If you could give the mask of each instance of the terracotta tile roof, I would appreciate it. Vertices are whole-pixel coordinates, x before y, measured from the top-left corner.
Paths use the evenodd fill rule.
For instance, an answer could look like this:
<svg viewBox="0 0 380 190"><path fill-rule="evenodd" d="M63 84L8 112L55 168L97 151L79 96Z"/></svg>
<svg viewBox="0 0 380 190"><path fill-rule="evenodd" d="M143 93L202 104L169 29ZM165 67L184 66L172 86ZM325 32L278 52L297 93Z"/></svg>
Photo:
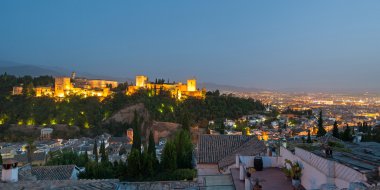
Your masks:
<svg viewBox="0 0 380 190"><path fill-rule="evenodd" d="M93 190L91 189L100 190L112 190L117 189L117 188L119 184L119 180L115 179L106 179L104 180L52 180L24 181L20 181L16 183L0 183L0 189L10 189L14 190L31 189L49 189L70 190Z"/></svg>
<svg viewBox="0 0 380 190"><path fill-rule="evenodd" d="M108 143L127 143L129 142L129 138L125 137L110 137L108 141L110 142Z"/></svg>
<svg viewBox="0 0 380 190"><path fill-rule="evenodd" d="M39 152L41 153L33 153L32 156L32 161L44 161L46 158L46 154L43 152ZM13 159L20 163L28 163L28 159L27 154L17 154L19 155L15 155Z"/></svg>
<svg viewBox="0 0 380 190"><path fill-rule="evenodd" d="M230 154L219 161L218 164L219 168L222 168L227 167L235 163L236 155L248 156L252 156L263 155L266 153L266 149L267 149L265 144L264 141L260 141L256 138L252 138Z"/></svg>
<svg viewBox="0 0 380 190"><path fill-rule="evenodd" d="M264 143L262 141L258 141L257 137L253 136L237 135L201 135L199 141L198 159L198 163L217 163L221 168L234 163L236 154L251 156L257 155L261 153L265 153L266 148Z"/></svg>
<svg viewBox="0 0 380 190"><path fill-rule="evenodd" d="M76 168L76 166L74 165L60 165L56 166L50 166L32 167L31 170L31 174L35 176L36 176L37 180L67 180L71 179L73 173Z"/></svg>

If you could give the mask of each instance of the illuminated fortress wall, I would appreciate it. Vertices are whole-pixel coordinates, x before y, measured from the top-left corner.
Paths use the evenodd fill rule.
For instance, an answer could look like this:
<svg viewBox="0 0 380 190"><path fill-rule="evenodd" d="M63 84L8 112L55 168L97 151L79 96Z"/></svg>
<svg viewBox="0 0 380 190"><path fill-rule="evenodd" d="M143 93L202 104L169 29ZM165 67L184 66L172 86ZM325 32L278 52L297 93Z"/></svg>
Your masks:
<svg viewBox="0 0 380 190"><path fill-rule="evenodd" d="M105 97L109 96L112 92L109 87L114 88L118 87L118 81L114 81L97 79L90 80L85 78L65 77L55 77L54 88L49 86L38 86L34 88L36 98L37 97L47 96L52 97L58 97L62 98L69 95L77 95L86 97L91 96ZM22 94L23 87L19 86L14 86L12 94L14 95L18 95Z"/></svg>
<svg viewBox="0 0 380 190"><path fill-rule="evenodd" d="M136 76L136 86L139 87L145 87L148 81L148 78L145 76L143 76L139 75L141 76Z"/></svg>
<svg viewBox="0 0 380 190"><path fill-rule="evenodd" d="M197 90L196 85L196 79L191 79L187 80L187 91L192 92L196 91Z"/></svg>
<svg viewBox="0 0 380 190"><path fill-rule="evenodd" d="M150 82L148 81L148 77L140 75L136 77L136 85L134 86L129 86L126 93L127 95L131 95L141 88L148 89L157 94L162 90L164 90L170 92L173 97L179 99L184 99L188 97L204 98L205 96L205 88L201 91L196 89L196 79L191 79L187 80L187 84L177 83L156 83Z"/></svg>
<svg viewBox="0 0 380 190"><path fill-rule="evenodd" d="M68 77L56 77L55 80L55 88L54 92L55 96L60 97L64 97L72 88L71 79Z"/></svg>
<svg viewBox="0 0 380 190"><path fill-rule="evenodd" d="M118 82L116 81L103 80L97 79L91 79L93 80L88 80L88 84L90 88L106 88L107 86L111 86L111 88L116 88L118 86Z"/></svg>

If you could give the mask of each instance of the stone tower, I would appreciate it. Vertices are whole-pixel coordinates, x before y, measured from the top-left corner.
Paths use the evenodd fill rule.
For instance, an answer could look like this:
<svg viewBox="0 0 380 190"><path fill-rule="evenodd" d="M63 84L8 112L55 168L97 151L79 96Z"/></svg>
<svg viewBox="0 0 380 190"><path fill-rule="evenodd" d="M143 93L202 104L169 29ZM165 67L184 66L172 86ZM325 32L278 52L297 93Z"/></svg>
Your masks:
<svg viewBox="0 0 380 190"><path fill-rule="evenodd" d="M145 76L139 75L141 76L136 76L136 86L139 87L145 87L146 84L148 80L149 79Z"/></svg>
<svg viewBox="0 0 380 190"><path fill-rule="evenodd" d="M194 78L190 79L188 79L187 82L187 91L192 92L196 91L197 90L196 85L196 79Z"/></svg>
<svg viewBox="0 0 380 190"><path fill-rule="evenodd" d="M71 90L72 87L71 82L69 77L59 77L55 78L55 96L62 97L66 96L65 95L65 91L67 91Z"/></svg>

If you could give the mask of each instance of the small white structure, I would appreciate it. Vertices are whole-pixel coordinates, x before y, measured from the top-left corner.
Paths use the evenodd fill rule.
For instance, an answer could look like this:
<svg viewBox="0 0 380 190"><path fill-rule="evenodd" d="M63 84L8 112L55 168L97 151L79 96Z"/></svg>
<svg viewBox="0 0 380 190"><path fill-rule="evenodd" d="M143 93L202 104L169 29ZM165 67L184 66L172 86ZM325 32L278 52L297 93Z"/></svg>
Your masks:
<svg viewBox="0 0 380 190"><path fill-rule="evenodd" d="M45 128L41 129L41 137L40 135L41 139L44 139L49 140L51 137L51 133L52 135L53 129L51 128Z"/></svg>
<svg viewBox="0 0 380 190"><path fill-rule="evenodd" d="M18 180L18 171L17 162L13 160L6 160L2 165L2 173L1 180L4 182L17 182Z"/></svg>

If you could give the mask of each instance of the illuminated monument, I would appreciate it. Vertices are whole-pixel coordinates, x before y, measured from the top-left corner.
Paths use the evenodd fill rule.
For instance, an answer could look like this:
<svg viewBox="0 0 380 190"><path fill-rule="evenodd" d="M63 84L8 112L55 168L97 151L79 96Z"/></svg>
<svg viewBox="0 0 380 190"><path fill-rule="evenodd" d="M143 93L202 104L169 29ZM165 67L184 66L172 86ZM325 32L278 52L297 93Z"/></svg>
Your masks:
<svg viewBox="0 0 380 190"><path fill-rule="evenodd" d="M57 77L56 79L55 77L54 94L55 96L59 97L63 97L69 93L73 87L71 83L71 79L68 77Z"/></svg>
<svg viewBox="0 0 380 190"><path fill-rule="evenodd" d="M164 81L149 82L148 77L140 75L136 77L135 86L129 86L126 92L127 95L131 95L138 91L140 89L146 89L150 91L150 95L152 95L159 94L162 90L167 91L174 97L178 99L185 99L189 97L201 98L205 98L206 89L198 90L196 84L196 79L194 78L187 80L187 84L182 84L181 82L177 83L168 83L170 82L165 83Z"/></svg>
<svg viewBox="0 0 380 190"><path fill-rule="evenodd" d="M75 78L75 73L73 73L71 78L67 77L59 77L55 78L55 82L54 95L56 97L64 97L68 95L78 95L86 97L89 96L107 97L110 93L110 89L112 88L116 88L118 86L118 82L114 81L97 79Z"/></svg>
<svg viewBox="0 0 380 190"><path fill-rule="evenodd" d="M76 78L75 72L73 72L71 77L56 77L54 80L54 87L50 86L38 86L34 88L35 94L36 97L40 97L45 96L62 98L66 96L73 95L77 95L86 97L91 96L106 97L110 95L112 91L110 89L118 87L118 82L116 81L98 79ZM21 95L23 90L23 86L14 86L12 93L14 95Z"/></svg>

